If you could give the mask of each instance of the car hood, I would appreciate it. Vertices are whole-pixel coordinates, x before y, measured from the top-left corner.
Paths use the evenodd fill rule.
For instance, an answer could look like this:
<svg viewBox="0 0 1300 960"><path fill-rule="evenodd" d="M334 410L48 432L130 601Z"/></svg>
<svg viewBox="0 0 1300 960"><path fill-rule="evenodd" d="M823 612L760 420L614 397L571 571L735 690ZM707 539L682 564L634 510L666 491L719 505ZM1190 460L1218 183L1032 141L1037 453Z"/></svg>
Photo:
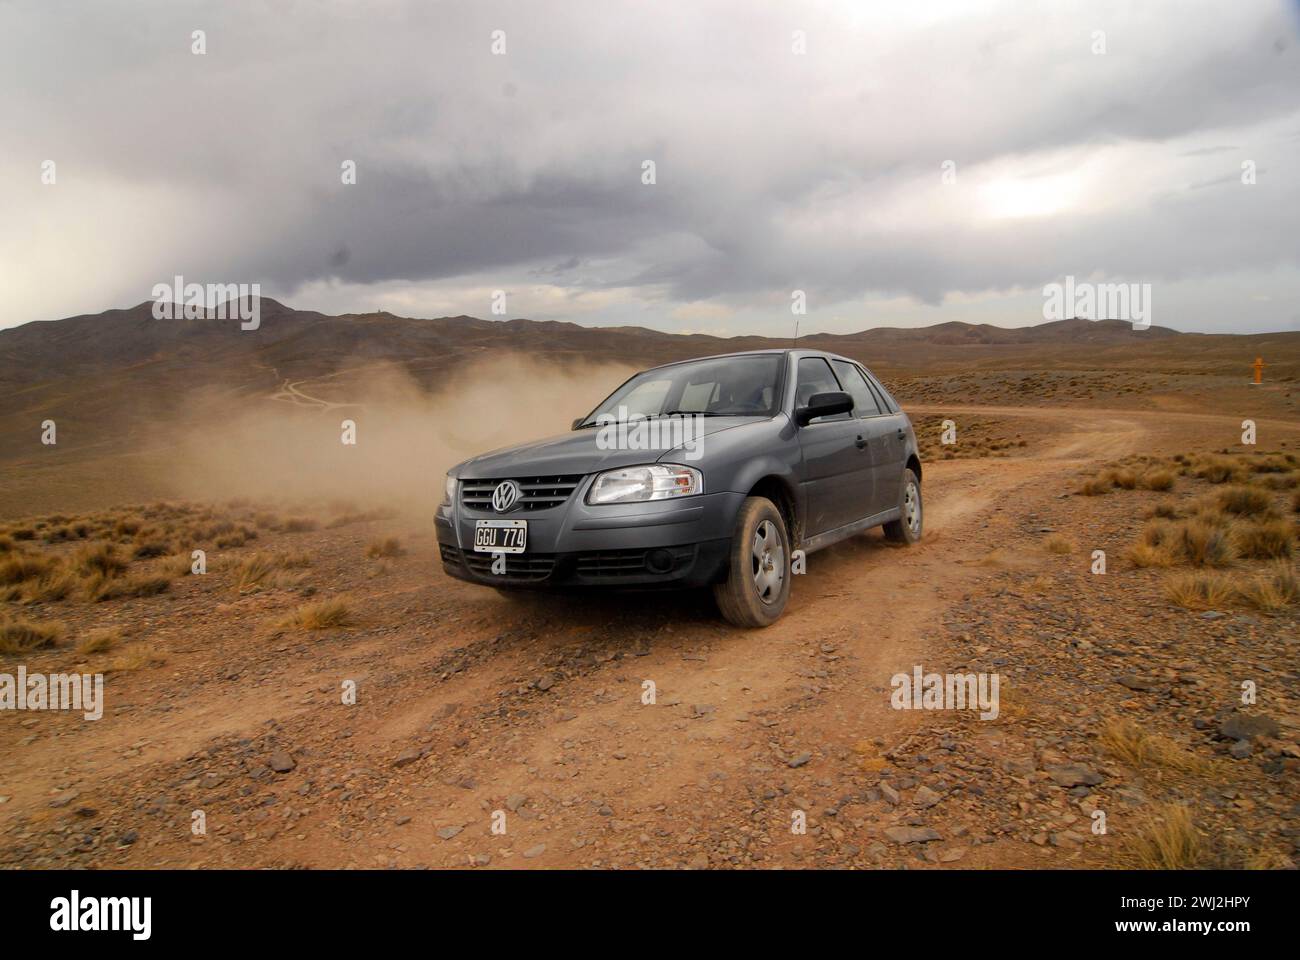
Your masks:
<svg viewBox="0 0 1300 960"><path fill-rule="evenodd" d="M459 479L493 479L531 475L587 474L637 464L652 463L662 459L694 464L696 460L686 456L682 449L666 450L662 447L643 449L600 449L601 427L590 427L549 438L495 450L464 461L451 471ZM719 417L703 419L700 423L704 437L747 424L766 422L752 417ZM707 451L707 442L701 445Z"/></svg>

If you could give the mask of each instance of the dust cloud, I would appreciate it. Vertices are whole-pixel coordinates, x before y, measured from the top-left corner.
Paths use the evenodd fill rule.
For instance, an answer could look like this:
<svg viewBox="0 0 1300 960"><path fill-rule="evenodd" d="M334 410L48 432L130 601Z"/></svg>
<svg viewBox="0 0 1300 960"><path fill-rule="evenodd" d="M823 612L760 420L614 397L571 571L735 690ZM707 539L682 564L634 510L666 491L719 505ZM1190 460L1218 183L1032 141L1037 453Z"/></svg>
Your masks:
<svg viewBox="0 0 1300 960"><path fill-rule="evenodd" d="M465 366L430 393L398 366L371 365L331 377L302 381L273 397L240 399L237 411L223 412L207 403L202 414L182 413L184 439L175 452L174 495L198 501L244 497L262 501L298 503L329 501L429 518L441 497L444 471L461 460L500 447L563 433L636 370L630 366L605 362L542 362L520 355L499 355ZM345 420L355 421L356 445L342 443Z"/></svg>

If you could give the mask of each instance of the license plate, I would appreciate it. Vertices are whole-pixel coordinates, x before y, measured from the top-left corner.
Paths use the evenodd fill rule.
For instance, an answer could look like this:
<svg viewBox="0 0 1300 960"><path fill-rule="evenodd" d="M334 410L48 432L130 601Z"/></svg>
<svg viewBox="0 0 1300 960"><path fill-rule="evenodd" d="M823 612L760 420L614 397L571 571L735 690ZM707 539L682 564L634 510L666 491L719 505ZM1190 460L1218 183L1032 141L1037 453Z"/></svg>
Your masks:
<svg viewBox="0 0 1300 960"><path fill-rule="evenodd" d="M477 520L475 526L475 537L474 548L475 552L500 553L521 553L525 551L527 536L527 520Z"/></svg>

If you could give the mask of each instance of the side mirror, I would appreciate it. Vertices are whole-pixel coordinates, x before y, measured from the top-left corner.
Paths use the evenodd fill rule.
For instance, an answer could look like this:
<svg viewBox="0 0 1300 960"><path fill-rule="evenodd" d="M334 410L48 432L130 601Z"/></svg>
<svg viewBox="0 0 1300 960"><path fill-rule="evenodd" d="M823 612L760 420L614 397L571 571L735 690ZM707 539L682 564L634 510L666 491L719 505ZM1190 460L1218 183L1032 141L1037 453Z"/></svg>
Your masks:
<svg viewBox="0 0 1300 960"><path fill-rule="evenodd" d="M806 406L796 409L795 414L796 423L800 426L806 426L814 418L830 416L851 412L853 408L853 398L847 393L838 391L815 394L811 397Z"/></svg>

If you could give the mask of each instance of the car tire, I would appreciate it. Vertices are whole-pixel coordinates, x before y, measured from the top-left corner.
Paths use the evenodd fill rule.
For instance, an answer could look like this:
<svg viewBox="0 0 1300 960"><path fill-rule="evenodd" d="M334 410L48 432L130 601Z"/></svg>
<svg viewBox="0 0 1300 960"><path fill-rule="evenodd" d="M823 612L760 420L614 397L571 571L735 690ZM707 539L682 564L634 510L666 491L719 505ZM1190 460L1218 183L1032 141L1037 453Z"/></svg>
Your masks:
<svg viewBox="0 0 1300 960"><path fill-rule="evenodd" d="M923 506L920 481L911 469L905 469L901 485L899 506L901 518L882 525L886 538L892 541L910 545L919 541L923 534Z"/></svg>
<svg viewBox="0 0 1300 960"><path fill-rule="evenodd" d="M765 497L749 497L743 503L738 514L732 539L727 580L713 586L714 597L722 616L733 625L749 628L765 627L776 621L785 609L791 588L790 542L784 519L774 503Z"/></svg>

